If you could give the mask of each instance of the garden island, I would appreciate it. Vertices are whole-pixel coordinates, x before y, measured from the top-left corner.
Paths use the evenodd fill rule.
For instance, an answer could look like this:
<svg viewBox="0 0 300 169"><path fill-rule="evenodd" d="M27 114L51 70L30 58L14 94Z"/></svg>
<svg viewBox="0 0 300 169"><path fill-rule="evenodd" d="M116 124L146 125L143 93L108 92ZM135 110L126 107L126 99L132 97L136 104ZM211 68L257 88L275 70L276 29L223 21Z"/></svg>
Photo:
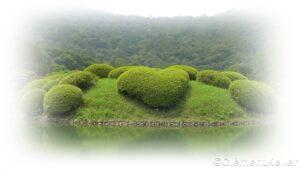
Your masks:
<svg viewBox="0 0 300 169"><path fill-rule="evenodd" d="M20 106L23 111L30 116L37 116L47 121L60 121L73 124L98 125L128 125L131 123L141 123L136 125L146 125L141 122L147 122L156 125L178 126L177 122L195 122L186 125L198 126L209 125L223 125L233 121L247 122L260 119L264 113L268 111L267 106L274 98L274 94L271 88L267 85L261 82L249 80L243 75L237 72L229 71L204 70L200 71L193 67L184 65L175 65L165 68L154 68L143 66L124 66L115 68L107 64L92 64L83 70L79 70L53 73L39 79L34 80L27 84L21 92L20 102ZM202 122L215 122L211 124L205 124Z"/></svg>

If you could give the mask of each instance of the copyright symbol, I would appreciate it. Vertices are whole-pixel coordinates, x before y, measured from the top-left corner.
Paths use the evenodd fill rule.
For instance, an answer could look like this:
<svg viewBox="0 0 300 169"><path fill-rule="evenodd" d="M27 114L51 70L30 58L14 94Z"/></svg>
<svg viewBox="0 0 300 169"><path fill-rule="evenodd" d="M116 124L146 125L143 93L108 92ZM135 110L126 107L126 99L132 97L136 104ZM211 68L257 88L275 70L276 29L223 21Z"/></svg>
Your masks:
<svg viewBox="0 0 300 169"><path fill-rule="evenodd" d="M221 164L221 159L219 158L215 158L213 163L214 163L215 166L220 166Z"/></svg>

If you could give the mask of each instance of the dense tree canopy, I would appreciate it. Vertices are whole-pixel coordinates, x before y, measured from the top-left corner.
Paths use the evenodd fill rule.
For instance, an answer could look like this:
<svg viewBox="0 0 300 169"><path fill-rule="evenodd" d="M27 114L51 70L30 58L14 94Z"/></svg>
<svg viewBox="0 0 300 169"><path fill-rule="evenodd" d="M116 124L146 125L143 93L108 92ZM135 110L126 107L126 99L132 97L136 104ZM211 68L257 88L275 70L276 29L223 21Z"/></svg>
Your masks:
<svg viewBox="0 0 300 169"><path fill-rule="evenodd" d="M93 63L107 63L114 66L137 65L142 65L156 67L166 67L170 65L180 64L193 66L200 70L205 69L210 69L223 70L230 66L238 64L246 64L251 67L254 63L258 73L260 68L260 62L256 60L258 57L264 57L266 42L266 34L267 30L264 21L239 12L229 12L214 16L188 17L147 17L114 15L92 11L66 15L60 14L50 17L41 17L29 31L27 31L26 38L30 41L29 46L34 49L35 53L28 56L35 58L39 58L39 62L34 61L31 64L30 59L26 59L30 68L39 74L44 74L52 70L75 69L82 69Z"/></svg>

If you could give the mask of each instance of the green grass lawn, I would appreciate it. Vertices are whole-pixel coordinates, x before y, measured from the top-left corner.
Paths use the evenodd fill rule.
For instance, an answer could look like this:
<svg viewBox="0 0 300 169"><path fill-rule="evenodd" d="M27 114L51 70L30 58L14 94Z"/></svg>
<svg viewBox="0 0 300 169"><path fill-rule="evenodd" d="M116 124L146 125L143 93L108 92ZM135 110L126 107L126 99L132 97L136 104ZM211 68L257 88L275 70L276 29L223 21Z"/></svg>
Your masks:
<svg viewBox="0 0 300 169"><path fill-rule="evenodd" d="M129 121L140 120L163 120L167 121L176 120L185 120L189 121L196 120L222 120L245 119L253 118L253 116L245 111L245 110L232 100L227 90L211 86L195 81L190 81L188 89L183 99L174 107L170 109L154 109L133 98L120 94L117 89L116 80L114 79L100 79L95 86L88 90L84 94L84 105L79 108L73 118L80 119L107 120L125 120Z"/></svg>

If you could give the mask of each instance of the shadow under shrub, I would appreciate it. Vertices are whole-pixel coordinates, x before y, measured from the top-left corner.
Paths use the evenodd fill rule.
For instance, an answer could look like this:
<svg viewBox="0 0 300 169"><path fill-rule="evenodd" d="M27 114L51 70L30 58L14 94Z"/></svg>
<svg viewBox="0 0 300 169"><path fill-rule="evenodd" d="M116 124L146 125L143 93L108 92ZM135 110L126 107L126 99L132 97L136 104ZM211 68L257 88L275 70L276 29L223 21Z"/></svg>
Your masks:
<svg viewBox="0 0 300 169"><path fill-rule="evenodd" d="M61 115L65 113L71 112L77 109L83 102L83 93L80 88L77 87L72 85L66 84L61 84L56 86L55 86L48 91L45 96L44 101L44 108L46 113L49 113L49 115Z"/></svg>
<svg viewBox="0 0 300 169"><path fill-rule="evenodd" d="M40 89L32 89L23 94L20 99L18 104L18 108L23 112L29 115L37 115L42 113L43 111L43 103L44 97L46 92L44 90Z"/></svg>
<svg viewBox="0 0 300 169"><path fill-rule="evenodd" d="M203 70L199 72L198 72L197 76L197 80L202 82L206 84L212 85L218 87L227 89L229 86L231 82L231 80L226 76L222 73L218 71L212 70Z"/></svg>
<svg viewBox="0 0 300 169"><path fill-rule="evenodd" d="M170 68L175 68L180 69L186 71L189 75L189 79L192 80L196 80L196 78L198 70L195 68L191 66L181 65L174 65L169 67Z"/></svg>
<svg viewBox="0 0 300 169"><path fill-rule="evenodd" d="M111 71L115 68L110 65L106 64L93 64L89 66L84 70L92 73L93 73L99 77L102 78L107 78L110 71Z"/></svg>
<svg viewBox="0 0 300 169"><path fill-rule="evenodd" d="M132 96L142 101L146 104L152 107L159 108L168 108L172 106L182 98L185 93L188 86L189 79L188 75L185 71L178 69L166 68L168 69L158 69L148 68L142 67L144 68L134 68L124 73L119 77L117 82L118 90L122 93Z"/></svg>
<svg viewBox="0 0 300 169"><path fill-rule="evenodd" d="M78 72L74 72L70 74L69 74L62 79L61 78L60 84L70 84L78 87L82 89L86 89L94 85L98 79L99 78L95 75L89 72L81 71L76 71Z"/></svg>
<svg viewBox="0 0 300 169"><path fill-rule="evenodd" d="M250 110L258 112L266 112L271 110L269 107L274 106L275 100L275 95L272 89L267 85L261 82L256 81L242 80L237 80L233 82L232 83L229 88L229 91L232 98L234 100L239 104L244 107Z"/></svg>

